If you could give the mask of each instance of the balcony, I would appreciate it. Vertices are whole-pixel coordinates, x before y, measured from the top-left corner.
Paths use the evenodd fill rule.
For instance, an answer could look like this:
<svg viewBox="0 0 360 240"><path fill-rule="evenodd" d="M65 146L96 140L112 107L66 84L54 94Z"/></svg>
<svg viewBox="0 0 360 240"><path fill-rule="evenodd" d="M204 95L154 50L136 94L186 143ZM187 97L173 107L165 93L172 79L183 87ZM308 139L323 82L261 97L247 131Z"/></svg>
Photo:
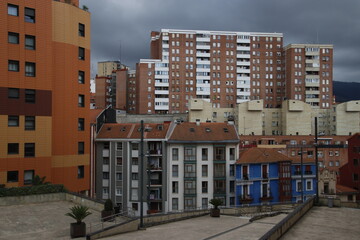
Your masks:
<svg viewBox="0 0 360 240"><path fill-rule="evenodd" d="M239 196L239 200L241 204L249 204L253 202L253 197L252 199L251 195L246 195L244 196Z"/></svg>
<svg viewBox="0 0 360 240"><path fill-rule="evenodd" d="M156 179L151 179L150 182L151 187L153 185L162 185L162 181L158 179L154 180Z"/></svg>
<svg viewBox="0 0 360 240"><path fill-rule="evenodd" d="M161 149L150 149L148 152L149 155L162 155L162 153Z"/></svg>
<svg viewBox="0 0 360 240"><path fill-rule="evenodd" d="M270 195L264 195L259 199L263 202L267 202L272 200L274 198Z"/></svg>

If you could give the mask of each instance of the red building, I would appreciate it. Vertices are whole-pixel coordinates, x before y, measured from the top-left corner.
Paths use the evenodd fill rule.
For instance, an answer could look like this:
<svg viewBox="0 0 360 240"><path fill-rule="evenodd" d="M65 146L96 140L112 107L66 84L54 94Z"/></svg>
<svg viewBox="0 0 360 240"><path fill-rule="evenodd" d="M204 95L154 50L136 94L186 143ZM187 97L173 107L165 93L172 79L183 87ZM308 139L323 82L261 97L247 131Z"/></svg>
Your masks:
<svg viewBox="0 0 360 240"><path fill-rule="evenodd" d="M340 184L358 190L360 189L360 178L359 180L360 172L360 133L357 133L348 139L348 159L349 159L348 163L341 167L340 170ZM357 200L360 200L360 194L357 195Z"/></svg>

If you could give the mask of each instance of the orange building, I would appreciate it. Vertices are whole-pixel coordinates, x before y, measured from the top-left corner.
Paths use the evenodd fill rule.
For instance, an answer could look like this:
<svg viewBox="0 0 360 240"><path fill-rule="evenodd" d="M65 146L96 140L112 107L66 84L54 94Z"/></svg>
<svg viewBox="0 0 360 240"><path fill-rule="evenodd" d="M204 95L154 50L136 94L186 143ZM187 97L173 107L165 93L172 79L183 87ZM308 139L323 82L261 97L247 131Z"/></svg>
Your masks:
<svg viewBox="0 0 360 240"><path fill-rule="evenodd" d="M46 180L55 184L64 184L69 191L82 192L89 190L89 147L90 133L88 127L89 104L90 48L90 13L79 8L79 0L64 0L60 1L42 0L32 1L9 0L0 2L0 33L1 39L0 60L0 185L7 187L23 186L31 183L34 175L46 176Z"/></svg>

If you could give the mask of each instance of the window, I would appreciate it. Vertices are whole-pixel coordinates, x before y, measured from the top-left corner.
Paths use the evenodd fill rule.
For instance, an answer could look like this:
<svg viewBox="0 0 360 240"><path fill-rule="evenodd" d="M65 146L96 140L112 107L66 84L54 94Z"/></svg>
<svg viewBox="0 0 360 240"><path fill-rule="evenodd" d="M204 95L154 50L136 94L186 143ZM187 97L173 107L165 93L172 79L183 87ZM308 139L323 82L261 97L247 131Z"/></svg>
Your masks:
<svg viewBox="0 0 360 240"><path fill-rule="evenodd" d="M81 47L79 47L78 52L78 59L81 60L85 60L85 49Z"/></svg>
<svg viewBox="0 0 360 240"><path fill-rule="evenodd" d="M25 102L30 103L35 103L36 95L36 90L30 89L25 89Z"/></svg>
<svg viewBox="0 0 360 240"><path fill-rule="evenodd" d="M34 23L35 23L35 9L29 8L25 8L25 22Z"/></svg>
<svg viewBox="0 0 360 240"><path fill-rule="evenodd" d="M307 179L306 182L306 191L312 191L313 190L313 186L312 181L311 179Z"/></svg>
<svg viewBox="0 0 360 240"><path fill-rule="evenodd" d="M208 160L208 149L206 148L202 148L202 160Z"/></svg>
<svg viewBox="0 0 360 240"><path fill-rule="evenodd" d="M116 196L122 196L122 188L121 187L117 187L116 190Z"/></svg>
<svg viewBox="0 0 360 240"><path fill-rule="evenodd" d="M80 84L84 84L85 82L85 72L83 71L78 71L78 83Z"/></svg>
<svg viewBox="0 0 360 240"><path fill-rule="evenodd" d="M8 143L8 155L19 154L19 143Z"/></svg>
<svg viewBox="0 0 360 240"><path fill-rule="evenodd" d="M133 157L131 163L133 165L138 165L138 158L137 157Z"/></svg>
<svg viewBox="0 0 360 240"><path fill-rule="evenodd" d="M132 143L131 146L132 150L139 150L139 144L137 143Z"/></svg>
<svg viewBox="0 0 360 240"><path fill-rule="evenodd" d="M138 203L132 203L132 206L133 210L138 211Z"/></svg>
<svg viewBox="0 0 360 240"><path fill-rule="evenodd" d="M35 143L25 143L24 146L24 157L35 157Z"/></svg>
<svg viewBox="0 0 360 240"><path fill-rule="evenodd" d="M185 178L192 178L196 177L196 165L194 164L185 164L184 167L184 174Z"/></svg>
<svg viewBox="0 0 360 240"><path fill-rule="evenodd" d="M178 172L179 168L178 170L178 165L173 165L172 168L172 177L178 177Z"/></svg>
<svg viewBox="0 0 360 240"><path fill-rule="evenodd" d="M208 165L202 165L202 177L208 177Z"/></svg>
<svg viewBox="0 0 360 240"><path fill-rule="evenodd" d="M358 181L359 179L359 178L358 174L354 173L353 176L353 181Z"/></svg>
<svg viewBox="0 0 360 240"><path fill-rule="evenodd" d="M235 160L235 148L230 148L229 151L230 156L230 160Z"/></svg>
<svg viewBox="0 0 360 240"><path fill-rule="evenodd" d="M178 210L178 198L172 198L172 210L174 211Z"/></svg>
<svg viewBox="0 0 360 240"><path fill-rule="evenodd" d="M35 130L35 116L25 116L25 130Z"/></svg>
<svg viewBox="0 0 360 240"><path fill-rule="evenodd" d="M36 45L35 36L29 35L25 35L25 49L31 50L35 50L36 49Z"/></svg>
<svg viewBox="0 0 360 240"><path fill-rule="evenodd" d="M230 166L230 176L235 176L235 164L230 164L229 168Z"/></svg>
<svg viewBox="0 0 360 240"><path fill-rule="evenodd" d="M353 159L353 164L354 166L358 166L359 164L359 160L357 159Z"/></svg>
<svg viewBox="0 0 360 240"><path fill-rule="evenodd" d="M103 179L109 179L109 172L103 172Z"/></svg>
<svg viewBox="0 0 360 240"><path fill-rule="evenodd" d="M34 176L34 170L25 170L24 173L24 185L28 185L32 184Z"/></svg>
<svg viewBox="0 0 360 240"><path fill-rule="evenodd" d="M302 188L302 184L300 180L296 182L296 191L299 192L303 190L301 190Z"/></svg>
<svg viewBox="0 0 360 240"><path fill-rule="evenodd" d="M19 70L19 61L13 60L9 60L8 63L8 71L10 71L19 72L20 68Z"/></svg>
<svg viewBox="0 0 360 240"><path fill-rule="evenodd" d="M139 180L139 174L137 173L132 173L132 180Z"/></svg>
<svg viewBox="0 0 360 240"><path fill-rule="evenodd" d="M172 151L172 160L177 161L178 159L178 148L173 148Z"/></svg>
<svg viewBox="0 0 360 240"><path fill-rule="evenodd" d="M208 182L207 181L203 181L202 184L202 193L208 193Z"/></svg>
<svg viewBox="0 0 360 240"><path fill-rule="evenodd" d="M19 16L18 6L16 5L8 4L8 15L17 16Z"/></svg>
<svg viewBox="0 0 360 240"><path fill-rule="evenodd" d="M8 171L7 174L7 182L18 182L18 171Z"/></svg>
<svg viewBox="0 0 360 240"><path fill-rule="evenodd" d="M103 165L109 165L109 157L103 157Z"/></svg>
<svg viewBox="0 0 360 240"><path fill-rule="evenodd" d="M83 166L78 166L78 178L84 178L84 166L82 165Z"/></svg>
<svg viewBox="0 0 360 240"><path fill-rule="evenodd" d="M84 154L84 149L85 145L84 147L84 142L78 142L78 154Z"/></svg>
<svg viewBox="0 0 360 240"><path fill-rule="evenodd" d="M178 193L178 183L179 182L176 181L172 182L172 193Z"/></svg>
<svg viewBox="0 0 360 240"><path fill-rule="evenodd" d="M207 209L208 207L208 198L202 198L202 207L203 209Z"/></svg>
<svg viewBox="0 0 360 240"><path fill-rule="evenodd" d="M122 173L116 173L116 180L118 181L122 181Z"/></svg>
<svg viewBox="0 0 360 240"><path fill-rule="evenodd" d="M234 193L235 191L235 180L234 182L233 180L229 182L230 186L229 187L229 191L230 193Z"/></svg>
<svg viewBox="0 0 360 240"><path fill-rule="evenodd" d="M19 44L19 34L17 33L12 32L8 32L8 43L17 44Z"/></svg>
<svg viewBox="0 0 360 240"><path fill-rule="evenodd" d="M78 95L78 107L84 107L85 105L85 96L83 95Z"/></svg>
<svg viewBox="0 0 360 240"><path fill-rule="evenodd" d="M17 88L8 88L8 98L18 99L19 97L19 89Z"/></svg>
<svg viewBox="0 0 360 240"><path fill-rule="evenodd" d="M25 76L30 77L35 77L36 73L36 67L35 63L30 62L26 62L25 65Z"/></svg>
<svg viewBox="0 0 360 240"><path fill-rule="evenodd" d="M79 30L78 35L82 37L85 37L85 25L81 23L79 23L78 27L79 25Z"/></svg>
<svg viewBox="0 0 360 240"><path fill-rule="evenodd" d="M19 125L19 116L13 116L9 115L8 118L8 126L11 127L18 127Z"/></svg>
<svg viewBox="0 0 360 240"><path fill-rule="evenodd" d="M118 157L116 158L117 160L117 165L120 165L118 166L123 165L122 157Z"/></svg>
<svg viewBox="0 0 360 240"><path fill-rule="evenodd" d="M84 127L85 123L84 125L85 121L84 123L84 118L78 118L78 131L84 131Z"/></svg>

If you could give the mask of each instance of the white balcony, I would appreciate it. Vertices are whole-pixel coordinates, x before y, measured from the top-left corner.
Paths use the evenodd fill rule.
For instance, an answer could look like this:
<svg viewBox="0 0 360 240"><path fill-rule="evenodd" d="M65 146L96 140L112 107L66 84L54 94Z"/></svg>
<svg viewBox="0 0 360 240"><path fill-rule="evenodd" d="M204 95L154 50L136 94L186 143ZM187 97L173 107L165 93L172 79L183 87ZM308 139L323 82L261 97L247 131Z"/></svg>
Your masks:
<svg viewBox="0 0 360 240"><path fill-rule="evenodd" d="M169 48L169 44L163 44L162 46L163 50L164 48L168 49Z"/></svg>
<svg viewBox="0 0 360 240"><path fill-rule="evenodd" d="M203 95L201 96L207 95L205 96L210 95L210 91L196 91L196 95Z"/></svg>
<svg viewBox="0 0 360 240"><path fill-rule="evenodd" d="M210 57L210 53L201 53L197 52L196 55L196 57Z"/></svg>
<svg viewBox="0 0 360 240"><path fill-rule="evenodd" d="M241 68L237 68L237 73L250 73L250 69Z"/></svg>
<svg viewBox="0 0 360 240"><path fill-rule="evenodd" d="M168 95L169 94L169 90L155 90L155 94L160 95Z"/></svg>
<svg viewBox="0 0 360 240"><path fill-rule="evenodd" d="M131 171L134 173L135 173L139 172L139 168L138 165L132 165L132 167Z"/></svg>
<svg viewBox="0 0 360 240"><path fill-rule="evenodd" d="M248 76L237 76L236 80L239 80L250 81L250 77Z"/></svg>
<svg viewBox="0 0 360 240"><path fill-rule="evenodd" d="M212 46L208 45L196 45L196 49L210 50L210 47Z"/></svg>
<svg viewBox="0 0 360 240"><path fill-rule="evenodd" d="M103 172L109 172L109 165L103 165Z"/></svg>
<svg viewBox="0 0 360 240"><path fill-rule="evenodd" d="M169 68L167 67L155 67L155 71L169 71Z"/></svg>
<svg viewBox="0 0 360 240"><path fill-rule="evenodd" d="M209 68L196 68L196 72L209 72L212 70Z"/></svg>
<svg viewBox="0 0 360 240"><path fill-rule="evenodd" d="M109 149L103 149L103 153L102 156L105 157L109 157L110 153L109 155Z"/></svg>
<svg viewBox="0 0 360 240"><path fill-rule="evenodd" d="M164 105L155 105L154 109L155 107L155 110L169 110L169 106L167 105L168 106Z"/></svg>
<svg viewBox="0 0 360 240"><path fill-rule="evenodd" d="M196 80L210 80L211 77L209 76L196 76Z"/></svg>
<svg viewBox="0 0 360 240"><path fill-rule="evenodd" d="M167 82L168 83L162 82L156 82L155 80L155 87L169 87L169 83Z"/></svg>
<svg viewBox="0 0 360 240"><path fill-rule="evenodd" d="M210 37L197 37L196 40L198 42L210 42Z"/></svg>
<svg viewBox="0 0 360 240"><path fill-rule="evenodd" d="M250 61L237 61L237 66L250 66L251 62L250 64Z"/></svg>
<svg viewBox="0 0 360 240"><path fill-rule="evenodd" d="M168 79L169 77L169 75L155 75L155 79Z"/></svg>
<svg viewBox="0 0 360 240"><path fill-rule="evenodd" d="M212 63L210 61L204 60L198 60L197 59L196 64L205 64L209 65Z"/></svg>
<svg viewBox="0 0 360 240"><path fill-rule="evenodd" d="M250 51L250 46L237 46L237 50L240 51Z"/></svg>
<svg viewBox="0 0 360 240"><path fill-rule="evenodd" d="M245 58L246 59L250 59L250 54L237 54L237 59Z"/></svg>
<svg viewBox="0 0 360 240"><path fill-rule="evenodd" d="M245 39L237 38L237 43L250 43L250 39Z"/></svg>
<svg viewBox="0 0 360 240"><path fill-rule="evenodd" d="M103 179L102 182L102 186L104 187L108 187L109 185L109 180L107 179Z"/></svg>
<svg viewBox="0 0 360 240"><path fill-rule="evenodd" d="M162 39L164 41L169 40L169 36L164 36L163 34Z"/></svg>

